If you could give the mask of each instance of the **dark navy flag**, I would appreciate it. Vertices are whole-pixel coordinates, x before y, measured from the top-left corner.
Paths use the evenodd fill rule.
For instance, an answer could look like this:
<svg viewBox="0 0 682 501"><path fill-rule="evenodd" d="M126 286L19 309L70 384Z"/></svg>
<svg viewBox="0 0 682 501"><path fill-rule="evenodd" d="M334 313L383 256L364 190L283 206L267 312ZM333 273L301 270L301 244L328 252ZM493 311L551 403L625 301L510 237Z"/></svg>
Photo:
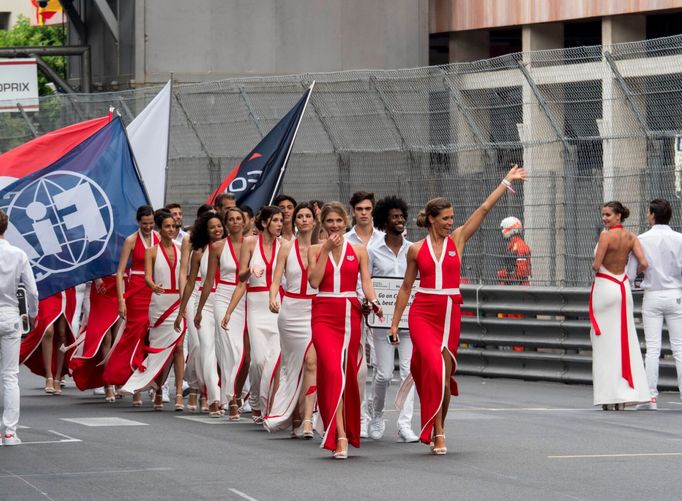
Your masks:
<svg viewBox="0 0 682 501"><path fill-rule="evenodd" d="M303 95L297 103L224 180L218 188L212 193L207 202L211 204L215 204L215 198L222 193L232 193L236 196L237 206L248 206L256 213L262 206L271 204L277 192L284 174L289 156L302 118L315 82L311 86Z"/></svg>
<svg viewBox="0 0 682 501"><path fill-rule="evenodd" d="M117 117L50 165L21 178L0 191L0 206L9 216L9 226L5 236L9 242L23 249L29 256L41 299L90 280L115 273L124 239L136 230L136 208L149 202L137 171L121 119Z"/></svg>

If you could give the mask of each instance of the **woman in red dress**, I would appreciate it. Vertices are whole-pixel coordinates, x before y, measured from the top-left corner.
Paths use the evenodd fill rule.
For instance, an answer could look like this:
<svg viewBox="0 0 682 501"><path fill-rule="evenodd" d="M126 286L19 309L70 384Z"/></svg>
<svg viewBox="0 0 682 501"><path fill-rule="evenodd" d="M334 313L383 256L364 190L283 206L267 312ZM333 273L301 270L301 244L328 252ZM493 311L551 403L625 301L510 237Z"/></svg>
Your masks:
<svg viewBox="0 0 682 501"><path fill-rule="evenodd" d="M476 232L490 211L515 180L525 180L526 170L514 165L499 185L463 225L451 232L454 221L454 212L451 203L444 198L431 199L417 217L417 225L428 229L427 237L411 245L408 251L405 277L397 298L390 333L394 343L398 343L398 326L411 292L414 281L419 273L420 285L409 311L408 321L413 343L413 353L411 363L411 374L401 386L397 400L407 391L413 380L419 397L421 408L421 429L420 438L423 443L430 444L432 453L442 455L447 453L444 430L445 420L451 395L458 395L455 377L457 347L459 343L462 299L459 289L461 256L467 242Z"/></svg>
<svg viewBox="0 0 682 501"><path fill-rule="evenodd" d="M334 459L346 459L348 455L348 444L360 447L360 401L357 374L359 365L363 361L358 359L362 313L356 290L359 274L363 291L379 318L384 315L377 300L368 270L368 255L364 246L350 244L343 237L348 221L348 216L343 205L338 202L329 202L323 208L321 214L322 225L329 237L323 244L311 246L308 251L308 280L311 287L320 290L312 303L312 338L317 357L317 390L319 411L325 430L321 447L333 451Z"/></svg>
<svg viewBox="0 0 682 501"><path fill-rule="evenodd" d="M154 231L154 212L152 206L142 206L137 209L136 218L140 229L125 239L120 258L116 279L116 286L118 297L119 316L126 321L119 329L113 344L106 358L103 379L107 385L124 385L143 358L141 349L149 327L149 308L152 291L147 286L144 275L145 271L144 264L145 250L154 246L160 241L158 234ZM133 396L133 406L143 405L140 393ZM131 261L127 282L123 279L130 259Z"/></svg>

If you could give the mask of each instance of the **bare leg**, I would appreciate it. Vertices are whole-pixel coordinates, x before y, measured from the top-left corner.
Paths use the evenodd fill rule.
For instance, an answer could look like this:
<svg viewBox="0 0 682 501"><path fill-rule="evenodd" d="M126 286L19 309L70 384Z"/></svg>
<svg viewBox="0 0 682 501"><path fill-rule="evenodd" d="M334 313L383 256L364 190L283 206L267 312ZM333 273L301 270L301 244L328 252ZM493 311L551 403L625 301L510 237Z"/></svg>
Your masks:
<svg viewBox="0 0 682 501"><path fill-rule="evenodd" d="M55 334L57 337L58 344L60 347L65 344L66 318L62 315L55 323ZM62 380L63 376L63 369L65 353L58 349L57 358L57 365L55 373L55 377L60 381Z"/></svg>
<svg viewBox="0 0 682 501"><path fill-rule="evenodd" d="M445 368L445 385L443 397L443 402L441 408L436 416L434 424L434 447L439 448L445 447L446 444L444 434L445 423L450 401L450 380L453 369L453 363L452 358L447 350L444 349L442 354ZM443 436L436 437L436 435L441 435Z"/></svg>
<svg viewBox="0 0 682 501"><path fill-rule="evenodd" d="M54 375L52 365L53 340L54 334L54 324L51 324L46 330L41 343L41 349L45 371L45 376L48 381L46 383L46 392L50 388L54 389L53 380Z"/></svg>
<svg viewBox="0 0 682 501"><path fill-rule="evenodd" d="M180 340L176 346L173 357L174 372L175 376L176 396L178 395L182 397L183 389L182 390L183 383L185 363L184 357L184 353L183 349L182 340Z"/></svg>
<svg viewBox="0 0 682 501"><path fill-rule="evenodd" d="M316 366L317 368L316 353L314 348L311 344L306 354L304 364L304 370L301 393L302 405L299 405L299 410L302 406L302 416L304 423L303 432L312 432L312 418L316 397L316 393L307 394L310 388L316 384Z"/></svg>
<svg viewBox="0 0 682 501"><path fill-rule="evenodd" d="M348 450L348 443L346 439L345 425L343 407L344 409L344 403L342 398L337 409L336 414L336 425L337 437L336 452L342 452Z"/></svg>

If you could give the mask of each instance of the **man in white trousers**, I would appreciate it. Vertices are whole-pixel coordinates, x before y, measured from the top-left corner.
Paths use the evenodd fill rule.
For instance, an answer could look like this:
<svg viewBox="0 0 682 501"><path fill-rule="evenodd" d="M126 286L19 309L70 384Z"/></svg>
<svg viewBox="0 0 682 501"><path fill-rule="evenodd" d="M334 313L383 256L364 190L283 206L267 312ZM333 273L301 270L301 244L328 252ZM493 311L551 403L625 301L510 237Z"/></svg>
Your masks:
<svg viewBox="0 0 682 501"><path fill-rule="evenodd" d="M25 252L6 241L4 235L8 225L8 217L0 208L0 372L2 379L3 393L2 442L3 446L19 445L21 441L16 433L20 412L20 391L18 381L21 334L22 323L20 318L18 301L16 293L20 283L25 287L28 313L31 326L34 322L38 306L38 294L34 276Z"/></svg>
<svg viewBox="0 0 682 501"><path fill-rule="evenodd" d="M384 238L377 240L368 246L369 270L372 277L388 277L403 280L407 264L407 252L412 243L403 237L408 214L408 207L405 201L395 196L388 196L377 202L373 214L374 227L386 232ZM400 379L404 380L409 374L412 351L412 344L409 331L404 329L398 331L399 345L391 344L386 337L388 329L374 328L372 332L375 357L375 368L372 389L372 415L368 432L370 438L378 440L383 437L385 430L385 421L383 417L387 390L391 382L394 369L395 353L397 347L399 358ZM412 429L412 421L415 390L413 386L400 411L397 425L399 442L418 442L419 438Z"/></svg>
<svg viewBox="0 0 682 501"><path fill-rule="evenodd" d="M641 286L644 291L642 314L646 345L645 367L651 396L651 402L639 405L637 409L657 410L659 361L661 348L663 320L667 324L672 352L675 360L678 382L678 388L682 391L682 234L672 230L669 225L672 214L671 204L665 199L655 199L650 202L646 218L652 229L638 236L650 266L645 271ZM627 273L631 280L635 279L637 262L632 257L628 264Z"/></svg>
<svg viewBox="0 0 682 501"><path fill-rule="evenodd" d="M375 202L374 193L370 192L360 191L353 194L350 200L351 212L354 222L354 226L344 236L348 242L352 244L368 246L384 238L384 233L373 227L372 214ZM365 391L368 365L363 356L363 362L358 370L358 382L361 402L361 425L360 438L367 438L369 422L371 418L371 402L366 397ZM373 362L372 357L373 350L371 329L363 321L360 348L365 353L365 343L370 346L370 366ZM365 299L362 290L360 276L357 285L358 298L361 302Z"/></svg>

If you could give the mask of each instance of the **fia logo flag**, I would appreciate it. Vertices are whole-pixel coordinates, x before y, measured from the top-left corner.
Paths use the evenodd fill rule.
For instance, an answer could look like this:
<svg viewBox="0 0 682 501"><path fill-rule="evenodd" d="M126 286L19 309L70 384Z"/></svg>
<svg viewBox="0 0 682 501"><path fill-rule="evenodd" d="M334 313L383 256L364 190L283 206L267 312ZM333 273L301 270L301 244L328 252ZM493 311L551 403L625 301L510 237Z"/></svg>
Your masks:
<svg viewBox="0 0 682 501"><path fill-rule="evenodd" d="M302 118L314 86L314 82L296 104L225 179L217 189L210 196L207 203L214 204L217 196L222 193L231 193L236 196L237 206L248 206L256 213L262 206L271 204L277 192L284 174L289 156Z"/></svg>
<svg viewBox="0 0 682 501"><path fill-rule="evenodd" d="M5 236L10 243L21 248L27 253L36 279L40 300L60 291L97 278L115 273L124 239L136 230L135 217L137 207L149 203L140 180L121 119L117 117L49 166L33 172L0 190L0 206L9 216L9 225Z"/></svg>

